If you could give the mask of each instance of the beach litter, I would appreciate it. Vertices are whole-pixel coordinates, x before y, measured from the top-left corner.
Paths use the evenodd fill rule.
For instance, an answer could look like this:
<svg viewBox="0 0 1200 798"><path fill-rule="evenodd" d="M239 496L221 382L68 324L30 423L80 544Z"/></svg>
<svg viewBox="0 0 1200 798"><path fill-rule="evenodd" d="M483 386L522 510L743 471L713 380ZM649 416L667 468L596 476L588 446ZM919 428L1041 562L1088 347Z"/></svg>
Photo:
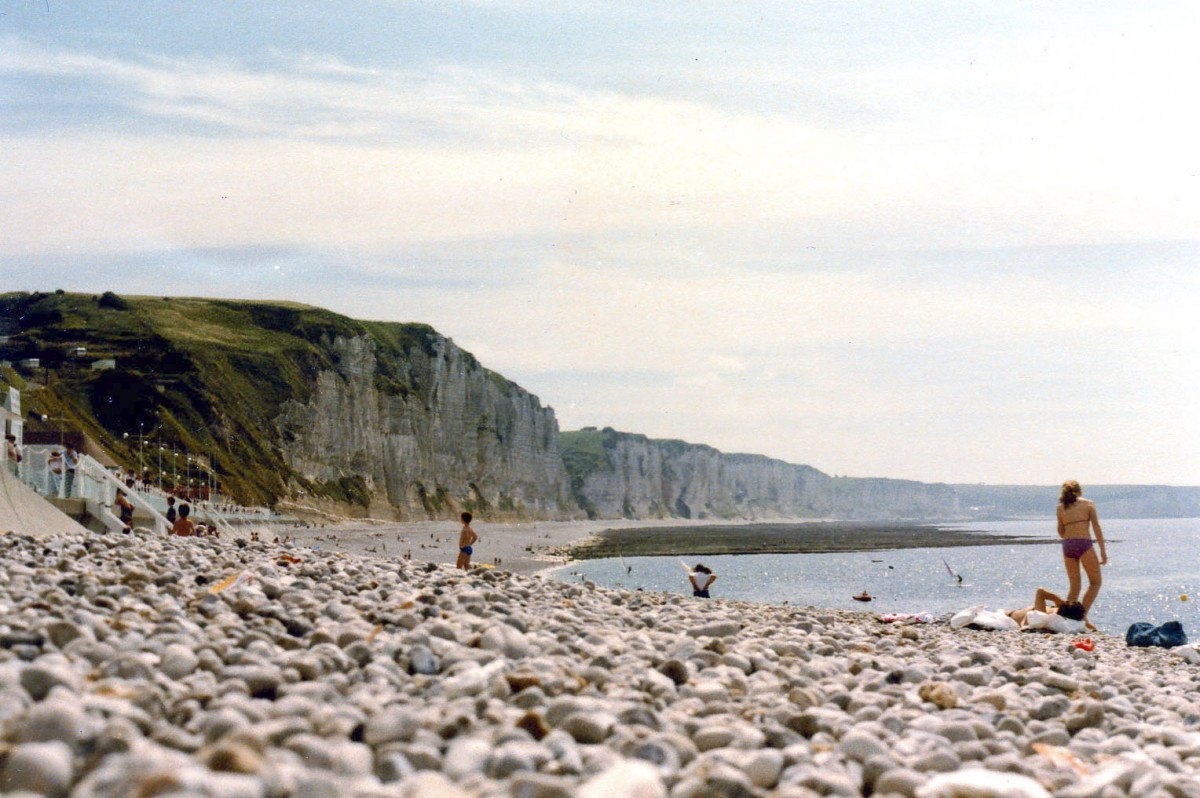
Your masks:
<svg viewBox="0 0 1200 798"><path fill-rule="evenodd" d="M1068 768L1085 777L1090 771L1090 768L1072 752L1068 748L1039 742L1035 742L1031 746L1033 750L1057 766Z"/></svg>
<svg viewBox="0 0 1200 798"><path fill-rule="evenodd" d="M244 586L250 584L254 578L253 574L247 571L241 571L211 586L208 590L209 593L214 594L222 592L230 588L234 588Z"/></svg>
<svg viewBox="0 0 1200 798"><path fill-rule="evenodd" d="M931 623L934 621L934 616L930 613L927 612L923 613L885 613L880 616L881 622L886 623L906 624Z"/></svg>

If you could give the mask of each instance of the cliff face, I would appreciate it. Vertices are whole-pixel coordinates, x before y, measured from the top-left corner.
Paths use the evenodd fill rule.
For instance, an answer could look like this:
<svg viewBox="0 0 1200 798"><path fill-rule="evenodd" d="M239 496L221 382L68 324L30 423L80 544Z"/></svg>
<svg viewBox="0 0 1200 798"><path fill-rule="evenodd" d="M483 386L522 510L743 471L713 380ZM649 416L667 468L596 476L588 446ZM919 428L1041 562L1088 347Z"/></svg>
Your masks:
<svg viewBox="0 0 1200 798"><path fill-rule="evenodd" d="M761 519L811 517L848 518L948 518L958 516L957 498L950 487L898 480L834 478L809 466L791 464L757 455L726 454L707 446L649 439L644 436L591 428L561 435L564 459L572 478L572 492L577 502L594 517L662 517L740 519Z"/></svg>
<svg viewBox="0 0 1200 798"><path fill-rule="evenodd" d="M250 504L294 503L343 516L370 514L382 518L452 517L465 508L494 518L568 517L581 511L570 506L553 411L518 386L481 366L474 357L426 325L358 321L322 309L286 303L65 294L0 294L0 322L11 320L6 358L40 357L46 386L30 393L29 403L72 430L86 432L125 466L146 470L168 487L182 487L174 462L211 464L223 493ZM117 368L93 371L91 359L113 359Z"/></svg>
<svg viewBox="0 0 1200 798"><path fill-rule="evenodd" d="M214 476L222 492L248 505L289 501L337 513L393 518L452 517L465 508L492 518L569 518L586 513L594 517L729 519L822 518L948 520L1052 515L1058 492L1054 487L942 485L899 480L834 478L813 468L754 455L724 454L710 447L592 428L559 434L553 411L426 325L356 321L324 310L286 303L199 299L1 293L0 326L7 338L0 350L7 360L40 359L40 367L26 375L42 384L28 393L27 430L85 432L125 467L137 468L168 487L186 487L194 463ZM1099 501L1103 517L1200 516L1200 489L1157 486L1088 486L1084 494ZM113 361L117 368L94 370L92 360Z"/></svg>
<svg viewBox="0 0 1200 798"><path fill-rule="evenodd" d="M317 373L310 397L285 402L277 419L283 457L291 469L308 480L325 483L362 479L375 515L394 513L400 517L447 515L462 509L521 517L558 517L568 514L567 480L558 448L558 427L553 411L518 386L482 368L473 357L440 336L400 353L404 364L404 390L392 392L381 390L380 342L366 335L332 340L334 367Z"/></svg>
<svg viewBox="0 0 1200 798"><path fill-rule="evenodd" d="M1200 488L1156 485L1084 485L1084 496L1095 501L1102 521L1112 518L1173 518L1200 517ZM1059 486L1014 486L954 485L964 507L974 516L982 518L1007 517L1053 517L1060 493Z"/></svg>

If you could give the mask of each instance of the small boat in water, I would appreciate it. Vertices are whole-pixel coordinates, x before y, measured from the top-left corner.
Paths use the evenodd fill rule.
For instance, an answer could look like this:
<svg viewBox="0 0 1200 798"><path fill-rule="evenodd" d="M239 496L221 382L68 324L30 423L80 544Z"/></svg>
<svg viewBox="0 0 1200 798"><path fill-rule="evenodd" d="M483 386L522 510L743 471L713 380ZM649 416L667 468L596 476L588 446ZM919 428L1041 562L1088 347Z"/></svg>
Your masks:
<svg viewBox="0 0 1200 798"><path fill-rule="evenodd" d="M852 596L853 600L864 602L868 602L873 600L873 598L868 592L864 591L858 595Z"/></svg>

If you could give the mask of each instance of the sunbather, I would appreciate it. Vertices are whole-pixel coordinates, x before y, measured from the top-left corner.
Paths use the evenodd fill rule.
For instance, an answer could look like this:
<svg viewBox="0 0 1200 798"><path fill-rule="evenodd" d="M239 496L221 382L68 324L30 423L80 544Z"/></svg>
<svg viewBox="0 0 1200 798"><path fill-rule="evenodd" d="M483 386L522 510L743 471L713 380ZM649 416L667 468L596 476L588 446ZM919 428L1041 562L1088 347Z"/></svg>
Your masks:
<svg viewBox="0 0 1200 798"><path fill-rule="evenodd" d="M1078 621L1083 621L1089 630L1096 630L1095 626L1088 620L1082 604L1075 602L1068 602L1061 597L1043 588L1039 587L1036 592L1033 605L1021 609L1006 611L1007 615L1023 627L1027 625L1027 615L1032 611L1048 614L1056 614L1069 620ZM1050 604L1054 604L1054 610L1049 609Z"/></svg>

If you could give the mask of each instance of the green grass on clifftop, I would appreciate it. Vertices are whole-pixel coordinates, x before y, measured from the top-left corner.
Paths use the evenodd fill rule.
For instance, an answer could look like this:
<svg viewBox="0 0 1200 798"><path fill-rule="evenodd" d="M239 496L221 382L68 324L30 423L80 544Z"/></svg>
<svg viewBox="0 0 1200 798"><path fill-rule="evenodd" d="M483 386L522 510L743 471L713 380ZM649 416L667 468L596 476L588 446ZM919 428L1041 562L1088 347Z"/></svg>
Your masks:
<svg viewBox="0 0 1200 798"><path fill-rule="evenodd" d="M9 338L4 354L5 359L40 358L42 369L27 376L26 407L62 419L66 428L87 433L127 466L137 467L139 430L146 432L145 452L156 452L159 444L213 461L224 489L244 503L271 504L297 485L335 500L364 505L366 487L350 478L313 484L292 473L282 458L275 421L284 401L308 399L318 373L335 367L336 355L331 346L333 339L369 335L377 342L377 386L384 394L405 395L417 388L411 357L432 357L444 339L428 325L357 321L331 312L295 303L57 293L0 294L0 322ZM117 360L116 370L94 371L90 364L106 357ZM77 346L87 350L84 357L70 356ZM147 457L146 467L155 468L155 457Z"/></svg>

